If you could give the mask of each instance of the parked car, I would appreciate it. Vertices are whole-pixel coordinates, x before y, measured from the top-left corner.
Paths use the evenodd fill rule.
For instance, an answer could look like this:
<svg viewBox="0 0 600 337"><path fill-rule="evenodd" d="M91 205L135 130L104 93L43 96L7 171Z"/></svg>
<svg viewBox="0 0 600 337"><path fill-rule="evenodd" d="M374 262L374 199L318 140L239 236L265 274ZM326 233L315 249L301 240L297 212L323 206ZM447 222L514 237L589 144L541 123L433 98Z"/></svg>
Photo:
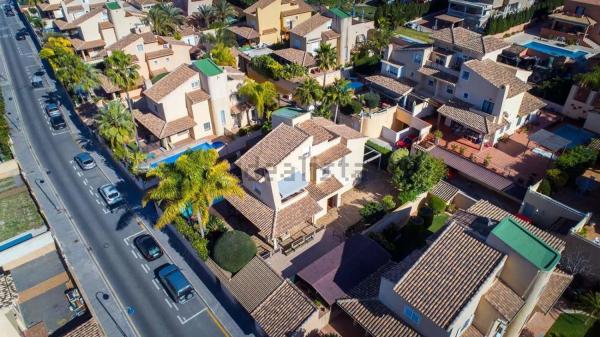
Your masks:
<svg viewBox="0 0 600 337"><path fill-rule="evenodd" d="M8 16L15 16L15 14L13 10L12 9L12 8L5 10L5 15Z"/></svg>
<svg viewBox="0 0 600 337"><path fill-rule="evenodd" d="M20 31L18 32L17 32L15 36L16 40L17 40L21 41L26 39L26 34Z"/></svg>
<svg viewBox="0 0 600 337"><path fill-rule="evenodd" d="M106 184L101 186L98 190L104 200L109 207L111 207L119 205L123 200L123 199L120 193L114 184Z"/></svg>
<svg viewBox="0 0 600 337"><path fill-rule="evenodd" d="M32 81L31 83L34 88L39 88L43 87L43 80L42 76L36 74L32 77Z"/></svg>
<svg viewBox="0 0 600 337"><path fill-rule="evenodd" d="M96 167L96 164L92 156L87 152L82 152L74 157L74 159L81 168L81 169L86 170L92 169Z"/></svg>
<svg viewBox="0 0 600 337"><path fill-rule="evenodd" d="M412 144L417 137L417 135L410 135L406 137L405 137L402 139L397 141L395 145L397 149L398 148L405 148L410 149L412 145Z"/></svg>
<svg viewBox="0 0 600 337"><path fill-rule="evenodd" d="M136 237L134 240L134 244L147 261L152 261L160 258L163 254L162 250L158 244L152 236L148 234L144 234Z"/></svg>
<svg viewBox="0 0 600 337"><path fill-rule="evenodd" d="M59 106L55 103L50 102L45 104L44 109L47 115L50 117L56 116L61 114Z"/></svg>
<svg viewBox="0 0 600 337"><path fill-rule="evenodd" d="M185 277L179 268L173 264L166 264L158 269L158 278L173 300L178 303L185 303L194 297L194 290L190 282Z"/></svg>
<svg viewBox="0 0 600 337"><path fill-rule="evenodd" d="M50 117L50 122L53 129L58 130L66 128L67 125L66 124L64 117L60 113L57 115L53 115L55 116Z"/></svg>

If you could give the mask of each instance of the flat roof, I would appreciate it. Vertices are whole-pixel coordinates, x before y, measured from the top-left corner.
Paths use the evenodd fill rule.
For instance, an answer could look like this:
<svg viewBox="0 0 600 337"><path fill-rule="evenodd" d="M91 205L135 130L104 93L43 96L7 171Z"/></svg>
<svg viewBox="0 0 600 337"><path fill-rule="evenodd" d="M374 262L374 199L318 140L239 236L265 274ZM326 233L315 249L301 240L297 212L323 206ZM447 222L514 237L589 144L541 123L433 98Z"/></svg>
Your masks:
<svg viewBox="0 0 600 337"><path fill-rule="evenodd" d="M307 111L303 109L299 108L291 107L282 107L272 112L272 116L276 116L286 118L292 119L307 113Z"/></svg>
<svg viewBox="0 0 600 337"><path fill-rule="evenodd" d="M24 322L28 328L38 323L43 321L50 335L73 319L73 314L69 308L69 304L64 293L67 289L64 285L60 285L45 292L31 299L19 304L19 309L23 317Z"/></svg>
<svg viewBox="0 0 600 337"><path fill-rule="evenodd" d="M350 15L341 9L337 7L330 9L330 12L337 16L341 18L349 18L350 16Z"/></svg>
<svg viewBox="0 0 600 337"><path fill-rule="evenodd" d="M223 71L212 59L208 58L199 60L193 62L194 66L199 70L205 75L209 77L221 74Z"/></svg>
<svg viewBox="0 0 600 337"><path fill-rule="evenodd" d="M11 270L11 273L17 292L21 292L26 290L57 275L65 272L65 269L56 251L54 250L46 254Z"/></svg>
<svg viewBox="0 0 600 337"><path fill-rule="evenodd" d="M510 217L506 217L493 229L491 233L524 258L541 270L548 271L554 268L560 260L560 253L548 245L542 240Z"/></svg>
<svg viewBox="0 0 600 337"><path fill-rule="evenodd" d="M119 2L107 2L106 5L107 8L111 10L114 10L119 9L122 7L117 3Z"/></svg>

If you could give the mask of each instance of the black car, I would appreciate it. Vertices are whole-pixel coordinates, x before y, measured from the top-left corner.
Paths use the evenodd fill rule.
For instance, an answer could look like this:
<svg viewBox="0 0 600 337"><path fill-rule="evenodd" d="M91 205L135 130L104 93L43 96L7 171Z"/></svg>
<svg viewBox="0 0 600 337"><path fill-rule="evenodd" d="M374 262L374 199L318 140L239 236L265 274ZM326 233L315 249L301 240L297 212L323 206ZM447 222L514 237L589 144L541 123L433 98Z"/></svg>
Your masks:
<svg viewBox="0 0 600 337"><path fill-rule="evenodd" d="M60 115L57 115L50 117L50 122L53 129L58 130L66 128L66 123L64 118L61 113Z"/></svg>
<svg viewBox="0 0 600 337"><path fill-rule="evenodd" d="M163 253L160 247L151 235L144 234L139 236L134 239L134 244L142 254L146 260L151 261L155 260L161 257Z"/></svg>
<svg viewBox="0 0 600 337"><path fill-rule="evenodd" d="M19 32L15 35L16 40L17 40L21 41L26 39L26 37L25 33Z"/></svg>
<svg viewBox="0 0 600 337"><path fill-rule="evenodd" d="M5 10L5 15L8 16L15 16L15 14L13 10L12 9L9 9Z"/></svg>

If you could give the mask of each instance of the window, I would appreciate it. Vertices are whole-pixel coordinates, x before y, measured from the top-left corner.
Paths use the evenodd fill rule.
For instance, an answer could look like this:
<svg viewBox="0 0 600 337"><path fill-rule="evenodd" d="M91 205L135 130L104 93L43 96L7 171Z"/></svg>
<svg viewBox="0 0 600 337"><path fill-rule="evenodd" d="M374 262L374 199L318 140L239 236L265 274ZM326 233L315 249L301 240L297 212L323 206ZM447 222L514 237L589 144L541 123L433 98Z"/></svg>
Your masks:
<svg viewBox="0 0 600 337"><path fill-rule="evenodd" d="M157 62L159 61L155 60L153 62L155 65L159 63Z"/></svg>
<svg viewBox="0 0 600 337"><path fill-rule="evenodd" d="M415 54L413 59L414 63L419 64L421 64L422 60L422 55L420 54Z"/></svg>
<svg viewBox="0 0 600 337"><path fill-rule="evenodd" d="M447 85L446 92L449 94L453 94L453 86L451 85Z"/></svg>
<svg viewBox="0 0 600 337"><path fill-rule="evenodd" d="M200 81L198 80L194 80L191 84L192 88L196 88L200 86Z"/></svg>
<svg viewBox="0 0 600 337"><path fill-rule="evenodd" d="M482 106L482 111L488 113L492 113L494 107L494 103L490 101L486 100L484 100Z"/></svg>
<svg viewBox="0 0 600 337"><path fill-rule="evenodd" d="M430 86L434 86L434 80L430 79L428 81L428 85Z"/></svg>
<svg viewBox="0 0 600 337"><path fill-rule="evenodd" d="M467 80L469 79L470 73L467 71L463 71L461 77L462 79Z"/></svg>
<svg viewBox="0 0 600 337"><path fill-rule="evenodd" d="M144 45L142 44L138 44L136 47L138 52L143 52L144 50Z"/></svg>
<svg viewBox="0 0 600 337"><path fill-rule="evenodd" d="M436 64L444 66L445 64L445 58L443 57L437 57L435 61Z"/></svg>
<svg viewBox="0 0 600 337"><path fill-rule="evenodd" d="M226 119L225 112L226 111L222 110L220 112L220 121L223 125L224 124L226 123Z"/></svg>
<svg viewBox="0 0 600 337"><path fill-rule="evenodd" d="M327 166L322 169L322 172L323 178L326 178L330 176L331 174L331 166Z"/></svg>
<svg viewBox="0 0 600 337"><path fill-rule="evenodd" d="M170 59L168 56L166 59L166 62L169 62L170 60Z"/></svg>
<svg viewBox="0 0 600 337"><path fill-rule="evenodd" d="M405 316L410 320L416 324L419 324L420 322L420 314L415 311L414 309L407 305L405 305L403 312L404 316Z"/></svg>
<svg viewBox="0 0 600 337"><path fill-rule="evenodd" d="M210 131L211 129L211 123L209 122L207 122L203 124L204 130L205 131Z"/></svg>
<svg viewBox="0 0 600 337"><path fill-rule="evenodd" d="M468 93L464 93L463 96L466 100L469 96L469 94Z"/></svg>

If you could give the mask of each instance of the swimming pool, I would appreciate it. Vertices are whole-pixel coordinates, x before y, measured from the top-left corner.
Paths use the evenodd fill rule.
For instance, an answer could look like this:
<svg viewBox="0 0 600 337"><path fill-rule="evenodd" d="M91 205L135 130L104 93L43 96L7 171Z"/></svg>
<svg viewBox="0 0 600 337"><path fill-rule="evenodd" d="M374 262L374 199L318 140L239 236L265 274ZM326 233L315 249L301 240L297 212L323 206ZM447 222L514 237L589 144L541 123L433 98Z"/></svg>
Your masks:
<svg viewBox="0 0 600 337"><path fill-rule="evenodd" d="M529 41L521 46L528 48L551 55L557 57L562 56L569 57L573 59L583 59L588 53L580 50L575 51L546 44L535 41Z"/></svg>
<svg viewBox="0 0 600 337"><path fill-rule="evenodd" d="M348 89L355 90L362 88L365 85L361 82L357 81L352 81L354 82L350 82L347 87Z"/></svg>
<svg viewBox="0 0 600 337"><path fill-rule="evenodd" d="M567 148L571 148L581 144L585 144L590 141L591 138L593 138L593 134L588 131L569 124L565 124L560 126L556 129L552 131L554 133L562 137L571 141Z"/></svg>
<svg viewBox="0 0 600 337"><path fill-rule="evenodd" d="M220 141L216 141L214 142L207 142L196 145L185 150L179 152L150 164L150 168L155 168L161 163L172 163L176 161L182 154L188 151L208 150L211 149L218 149L224 146L226 144Z"/></svg>

